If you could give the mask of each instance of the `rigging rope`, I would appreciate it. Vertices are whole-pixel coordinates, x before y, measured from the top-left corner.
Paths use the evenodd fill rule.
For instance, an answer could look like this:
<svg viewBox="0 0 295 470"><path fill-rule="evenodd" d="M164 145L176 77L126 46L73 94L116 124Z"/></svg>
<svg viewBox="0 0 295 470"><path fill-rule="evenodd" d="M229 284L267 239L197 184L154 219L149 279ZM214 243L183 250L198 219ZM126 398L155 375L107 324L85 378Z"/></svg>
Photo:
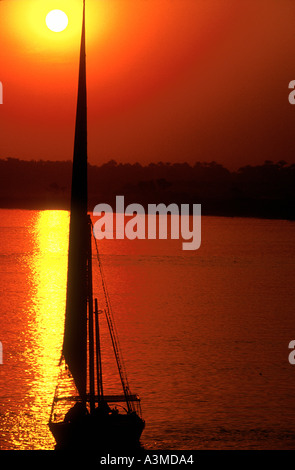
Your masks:
<svg viewBox="0 0 295 470"><path fill-rule="evenodd" d="M104 275L103 268L101 261L96 238L94 237L96 252L101 278L103 291L105 299L106 307L105 312L113 346L116 361L124 393L126 400L128 411L135 411L134 407L133 402L129 400L131 394L128 382L126 370L122 355L117 332L115 324L112 310L111 303L106 284ZM93 225L91 221L92 231L93 229Z"/></svg>

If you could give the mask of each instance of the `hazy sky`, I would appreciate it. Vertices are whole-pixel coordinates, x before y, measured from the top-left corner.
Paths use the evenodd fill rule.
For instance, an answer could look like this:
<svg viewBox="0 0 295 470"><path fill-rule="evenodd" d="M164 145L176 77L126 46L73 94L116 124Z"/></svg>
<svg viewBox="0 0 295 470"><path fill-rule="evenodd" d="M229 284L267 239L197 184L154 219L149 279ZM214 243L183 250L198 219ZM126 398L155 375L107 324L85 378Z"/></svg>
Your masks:
<svg viewBox="0 0 295 470"><path fill-rule="evenodd" d="M99 164L115 158L118 162L187 161L217 161L230 168L236 168L243 165L261 163L266 159L295 161L295 107L288 103L288 83L295 78L294 46L295 40L295 2L290 0L86 0L88 107L88 138L90 163ZM5 0L0 2L0 77L4 90L4 104L0 106L0 158L17 157L22 159L67 160L72 159L77 86L78 60L81 26L82 0ZM46 13L58 7L68 13L69 25L63 33L50 32L45 23Z"/></svg>

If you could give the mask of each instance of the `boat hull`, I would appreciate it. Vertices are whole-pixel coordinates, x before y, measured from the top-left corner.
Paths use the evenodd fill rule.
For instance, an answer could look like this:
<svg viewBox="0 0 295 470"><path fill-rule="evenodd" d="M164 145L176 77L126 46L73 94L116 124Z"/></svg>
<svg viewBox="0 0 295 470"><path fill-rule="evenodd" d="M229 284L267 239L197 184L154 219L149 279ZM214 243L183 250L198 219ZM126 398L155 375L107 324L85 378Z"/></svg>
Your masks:
<svg viewBox="0 0 295 470"><path fill-rule="evenodd" d="M139 439L146 423L135 413L123 415L111 415L104 417L100 417L88 415L76 421L70 422L50 422L49 427L56 441L56 449L88 449L95 450L137 448L139 447Z"/></svg>

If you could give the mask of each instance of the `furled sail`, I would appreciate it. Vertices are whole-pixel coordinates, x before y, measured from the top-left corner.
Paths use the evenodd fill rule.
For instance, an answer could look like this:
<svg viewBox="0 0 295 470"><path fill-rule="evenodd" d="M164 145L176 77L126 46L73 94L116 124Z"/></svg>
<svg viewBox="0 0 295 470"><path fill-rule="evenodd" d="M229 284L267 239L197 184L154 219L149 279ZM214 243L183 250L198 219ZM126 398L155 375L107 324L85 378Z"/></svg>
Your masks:
<svg viewBox="0 0 295 470"><path fill-rule="evenodd" d="M65 326L63 349L63 355L73 377L80 396L84 400L86 396L87 365L87 242L87 118L86 75L85 36L85 0L83 6L83 16L80 57L78 92L73 161L70 223L67 290Z"/></svg>

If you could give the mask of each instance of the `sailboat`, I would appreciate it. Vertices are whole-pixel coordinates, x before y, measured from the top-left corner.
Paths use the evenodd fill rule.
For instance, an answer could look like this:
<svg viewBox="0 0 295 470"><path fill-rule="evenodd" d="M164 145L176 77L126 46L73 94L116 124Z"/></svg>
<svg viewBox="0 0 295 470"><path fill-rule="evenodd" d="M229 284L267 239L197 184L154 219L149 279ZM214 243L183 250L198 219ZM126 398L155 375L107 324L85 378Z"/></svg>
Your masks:
<svg viewBox="0 0 295 470"><path fill-rule="evenodd" d="M86 80L85 25L85 0L83 0L83 12L79 72L78 92L73 159L69 240L67 288L64 337L60 365L60 373L50 413L49 428L55 439L57 448L74 448L105 449L133 447L138 443L145 424L141 416L140 398L130 392L126 371L122 357L100 258L98 250L97 256L103 295L103 309L98 309L98 300L93 297L92 240L93 229L90 217L87 212L87 103ZM104 394L100 324L100 318L104 314L123 392L122 394L108 395ZM74 382L73 393L69 395L69 381Z"/></svg>

